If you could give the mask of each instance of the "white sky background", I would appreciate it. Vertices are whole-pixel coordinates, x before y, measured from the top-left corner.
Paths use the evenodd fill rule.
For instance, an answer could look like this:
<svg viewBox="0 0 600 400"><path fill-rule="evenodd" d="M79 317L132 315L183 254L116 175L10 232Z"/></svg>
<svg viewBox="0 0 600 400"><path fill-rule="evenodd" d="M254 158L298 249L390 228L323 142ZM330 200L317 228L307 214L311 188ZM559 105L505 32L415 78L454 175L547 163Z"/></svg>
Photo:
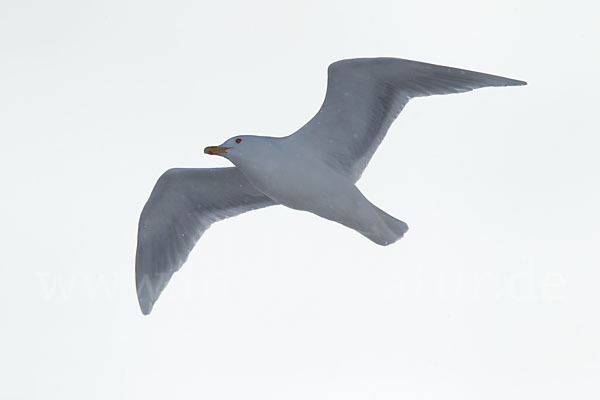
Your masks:
<svg viewBox="0 0 600 400"><path fill-rule="evenodd" d="M599 243L600 211L598 97L598 2L589 1L337 1L203 3L196 1L1 1L0 6L0 146L2 274L0 285L0 397L7 399L558 399L596 399L600 396ZM201 239L186 264L172 280L149 317L142 317L134 293L134 262L138 216L158 176L167 168L227 166L226 160L203 155L202 150L237 134L289 135L317 111L325 91L327 64L341 58L391 55L527 80L527 87L486 89L460 95L431 97L412 101L397 120L358 185L372 202L412 227L403 240L387 248L377 246L353 231L309 214L278 207L252 212L214 225Z"/></svg>

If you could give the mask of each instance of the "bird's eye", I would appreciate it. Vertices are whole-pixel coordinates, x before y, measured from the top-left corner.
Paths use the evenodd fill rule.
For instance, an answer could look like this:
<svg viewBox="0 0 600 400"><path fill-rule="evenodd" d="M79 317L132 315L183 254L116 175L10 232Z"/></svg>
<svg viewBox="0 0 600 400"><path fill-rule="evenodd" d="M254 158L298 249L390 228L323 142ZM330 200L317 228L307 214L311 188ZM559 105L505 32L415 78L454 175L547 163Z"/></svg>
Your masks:
<svg viewBox="0 0 600 400"><path fill-rule="evenodd" d="M238 138L234 141L239 144L240 142L241 144L242 139L240 138Z"/></svg>

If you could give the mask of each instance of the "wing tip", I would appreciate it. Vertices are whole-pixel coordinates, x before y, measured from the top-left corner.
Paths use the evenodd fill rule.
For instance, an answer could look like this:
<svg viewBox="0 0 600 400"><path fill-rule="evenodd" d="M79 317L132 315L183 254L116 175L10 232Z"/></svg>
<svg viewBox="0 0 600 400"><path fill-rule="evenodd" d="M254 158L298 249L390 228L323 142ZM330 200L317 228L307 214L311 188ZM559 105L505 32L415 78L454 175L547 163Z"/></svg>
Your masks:
<svg viewBox="0 0 600 400"><path fill-rule="evenodd" d="M152 310L153 306L152 304L148 305L149 306L144 306L141 304L140 303L140 308L143 315L146 316L150 314Z"/></svg>
<svg viewBox="0 0 600 400"><path fill-rule="evenodd" d="M506 78L508 82L507 85L508 86L526 86L528 83L525 81L518 80L514 79Z"/></svg>
<svg viewBox="0 0 600 400"><path fill-rule="evenodd" d="M148 315L150 314L152 310L154 305L154 301L138 291L138 301L140 308L141 311L143 315Z"/></svg>
<svg viewBox="0 0 600 400"><path fill-rule="evenodd" d="M393 63L397 62L404 63L411 65L418 65L426 67L448 69L454 70L461 73L476 74L482 76L486 76L489 78L493 78L500 81L495 85L502 86L523 86L527 85L527 81L518 80L495 75L468 70L459 68L440 65L420 61L391 57L375 57L371 58L358 58L342 59L331 63L328 68L328 71L331 72L341 65L360 65L366 63Z"/></svg>

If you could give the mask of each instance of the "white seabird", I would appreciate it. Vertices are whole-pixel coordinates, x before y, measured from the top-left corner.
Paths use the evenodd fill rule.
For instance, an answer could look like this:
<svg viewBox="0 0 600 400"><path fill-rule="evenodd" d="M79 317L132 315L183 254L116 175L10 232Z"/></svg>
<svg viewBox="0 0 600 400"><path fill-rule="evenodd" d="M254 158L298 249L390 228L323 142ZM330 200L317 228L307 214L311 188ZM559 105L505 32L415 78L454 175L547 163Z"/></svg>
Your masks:
<svg viewBox="0 0 600 400"><path fill-rule="evenodd" d="M243 135L233 137L219 146L206 147L205 153L225 157L236 166L228 168L190 169L170 169L159 178L140 216L136 260L136 284L139 303L143 314L148 314L172 275L182 266L198 239L212 223L252 210L279 204L295 209L308 211L351 228L379 245L389 245L402 237L408 229L407 225L370 203L355 185L393 121L411 98L432 95L464 92L483 87L525 85L525 82L487 74L401 59L386 58L344 60L333 63L328 67L328 81L325 99L319 111L307 124L291 135L281 138Z"/></svg>

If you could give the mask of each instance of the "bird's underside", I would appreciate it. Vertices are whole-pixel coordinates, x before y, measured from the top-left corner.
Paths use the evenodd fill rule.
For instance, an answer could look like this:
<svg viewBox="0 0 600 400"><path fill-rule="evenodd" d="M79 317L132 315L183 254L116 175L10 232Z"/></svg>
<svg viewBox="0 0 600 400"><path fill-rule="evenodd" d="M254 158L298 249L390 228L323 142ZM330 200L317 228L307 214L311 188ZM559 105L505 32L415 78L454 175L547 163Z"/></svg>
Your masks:
<svg viewBox="0 0 600 400"><path fill-rule="evenodd" d="M343 60L329 65L326 97L319 111L305 126L285 139L290 145L309 152L325 162L328 167L353 187L396 117L411 98L439 94L458 93L489 86L523 86L524 82L476 72L393 58ZM237 168L200 169L172 169L163 174L156 184L142 212L139 223L136 262L136 282L138 298L142 312L148 314L172 275L183 265L198 239L212 223L248 211L280 203L275 196L271 196L258 185L252 183L251 175ZM406 224L390 216L371 204L354 217L345 219L323 214L312 209L316 214L351 227L378 244L388 244L400 238L407 230Z"/></svg>

